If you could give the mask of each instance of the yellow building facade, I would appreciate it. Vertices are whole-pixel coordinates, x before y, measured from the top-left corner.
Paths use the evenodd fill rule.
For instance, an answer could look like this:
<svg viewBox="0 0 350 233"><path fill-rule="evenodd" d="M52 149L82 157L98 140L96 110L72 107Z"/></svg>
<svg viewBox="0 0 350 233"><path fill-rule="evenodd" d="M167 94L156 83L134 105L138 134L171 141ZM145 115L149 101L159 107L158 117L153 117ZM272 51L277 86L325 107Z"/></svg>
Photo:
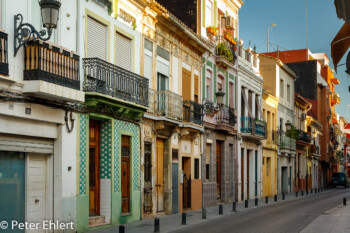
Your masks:
<svg viewBox="0 0 350 233"><path fill-rule="evenodd" d="M262 141L263 147L263 153L262 151L263 158L262 162L263 192L264 197L268 196L272 196L277 194L277 137L277 114L278 102L279 102L278 98L271 94L264 91L262 101L263 111L264 117L267 122L267 136L266 140Z"/></svg>

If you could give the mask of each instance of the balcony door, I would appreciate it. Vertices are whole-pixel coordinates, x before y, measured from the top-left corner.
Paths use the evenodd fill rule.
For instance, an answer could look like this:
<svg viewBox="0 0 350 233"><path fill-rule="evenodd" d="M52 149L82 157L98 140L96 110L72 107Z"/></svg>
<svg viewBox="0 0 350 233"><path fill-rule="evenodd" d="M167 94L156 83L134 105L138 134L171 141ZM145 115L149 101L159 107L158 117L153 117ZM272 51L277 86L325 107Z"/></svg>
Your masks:
<svg viewBox="0 0 350 233"><path fill-rule="evenodd" d="M162 113L167 113L168 111L167 95L166 90L168 90L169 82L169 80L167 76L163 74L158 72L157 82L157 86L158 94L157 99L158 111Z"/></svg>

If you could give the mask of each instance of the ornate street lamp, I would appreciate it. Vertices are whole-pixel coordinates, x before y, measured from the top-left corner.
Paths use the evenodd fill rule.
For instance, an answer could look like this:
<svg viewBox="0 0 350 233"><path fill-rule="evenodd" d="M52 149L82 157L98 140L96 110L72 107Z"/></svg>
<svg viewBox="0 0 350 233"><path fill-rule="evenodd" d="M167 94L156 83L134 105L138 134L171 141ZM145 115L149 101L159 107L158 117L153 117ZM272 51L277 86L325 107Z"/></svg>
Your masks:
<svg viewBox="0 0 350 233"><path fill-rule="evenodd" d="M291 130L291 126L292 124L288 121L285 123L286 129L287 132Z"/></svg>
<svg viewBox="0 0 350 233"><path fill-rule="evenodd" d="M217 93L216 91L216 95L217 103L220 107L224 105L224 100L225 92L222 91L222 89L219 89Z"/></svg>
<svg viewBox="0 0 350 233"><path fill-rule="evenodd" d="M23 16L20 14L14 15L14 55L15 57L19 49L29 41L34 41L38 39L45 41L49 40L52 34L52 30L56 28L59 17L59 10L62 3L58 0L40 0L39 3L41 10L41 15L43 26L47 29L47 33L44 29L39 32L34 28L34 26L28 23L23 23ZM47 34L47 37L43 37Z"/></svg>

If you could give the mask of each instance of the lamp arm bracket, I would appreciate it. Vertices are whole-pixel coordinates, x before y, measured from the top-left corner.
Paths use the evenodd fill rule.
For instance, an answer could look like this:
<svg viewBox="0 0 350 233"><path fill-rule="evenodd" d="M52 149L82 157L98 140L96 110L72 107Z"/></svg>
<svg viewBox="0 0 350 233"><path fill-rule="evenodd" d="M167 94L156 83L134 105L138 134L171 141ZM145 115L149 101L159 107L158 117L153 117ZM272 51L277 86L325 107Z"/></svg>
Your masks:
<svg viewBox="0 0 350 233"><path fill-rule="evenodd" d="M34 26L28 23L23 23L23 18L22 14L18 14L14 16L14 55L15 57L17 53L20 48L24 45L26 45L28 41L34 41L37 39L41 39L39 40L45 41L49 40L52 34L52 29L37 31L34 27ZM43 36L48 35L45 37Z"/></svg>

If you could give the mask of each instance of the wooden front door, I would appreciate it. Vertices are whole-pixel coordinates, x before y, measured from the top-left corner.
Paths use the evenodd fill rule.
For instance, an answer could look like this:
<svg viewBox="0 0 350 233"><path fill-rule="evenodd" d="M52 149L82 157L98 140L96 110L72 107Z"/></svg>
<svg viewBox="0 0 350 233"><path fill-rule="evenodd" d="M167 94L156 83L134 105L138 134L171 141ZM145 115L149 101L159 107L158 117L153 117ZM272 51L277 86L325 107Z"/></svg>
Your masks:
<svg viewBox="0 0 350 233"><path fill-rule="evenodd" d="M157 212L164 211L164 207L163 203L164 199L164 191L163 172L163 161L164 143L163 139L161 139L157 138L156 145L156 171L156 184L157 204Z"/></svg>
<svg viewBox="0 0 350 233"><path fill-rule="evenodd" d="M100 156L99 144L100 140L100 127L98 121L90 120L89 125L89 215L99 215L100 213Z"/></svg>
<svg viewBox="0 0 350 233"><path fill-rule="evenodd" d="M217 198L220 199L221 197L221 142L218 142L217 140L216 147L216 160L217 176Z"/></svg>
<svg viewBox="0 0 350 233"><path fill-rule="evenodd" d="M122 138L122 149L121 147L122 152L121 171L121 185L122 205L122 213L129 213L130 211L130 146L131 138L132 137L123 135Z"/></svg>

